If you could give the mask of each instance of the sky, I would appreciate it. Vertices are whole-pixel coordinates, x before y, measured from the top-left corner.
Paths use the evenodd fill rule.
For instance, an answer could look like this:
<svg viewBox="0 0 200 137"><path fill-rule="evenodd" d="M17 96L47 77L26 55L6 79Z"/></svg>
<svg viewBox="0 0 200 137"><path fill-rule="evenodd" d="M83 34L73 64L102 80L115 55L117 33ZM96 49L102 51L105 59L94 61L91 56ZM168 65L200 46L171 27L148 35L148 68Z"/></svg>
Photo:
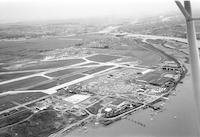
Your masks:
<svg viewBox="0 0 200 137"><path fill-rule="evenodd" d="M141 16L161 14L173 11L179 12L173 0L0 0L0 23L13 22L34 21L47 20L51 20L77 18L97 17L110 16L133 16L137 17ZM192 3L196 8L200 8L200 2L197 0L192 0Z"/></svg>

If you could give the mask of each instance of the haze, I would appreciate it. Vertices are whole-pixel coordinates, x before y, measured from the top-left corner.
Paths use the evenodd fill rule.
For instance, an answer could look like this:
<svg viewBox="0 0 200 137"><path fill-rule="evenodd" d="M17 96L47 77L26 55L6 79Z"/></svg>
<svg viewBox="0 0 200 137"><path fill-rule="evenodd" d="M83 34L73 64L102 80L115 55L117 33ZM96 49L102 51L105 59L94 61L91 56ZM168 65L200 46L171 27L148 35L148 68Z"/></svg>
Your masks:
<svg viewBox="0 0 200 137"><path fill-rule="evenodd" d="M173 0L58 0L42 0L44 1L38 0L0 0L0 23L15 22L31 21L52 20L62 19L77 18L95 17L110 16L131 16L136 17L150 15L154 15L161 14L174 11L179 12ZM196 1L192 1L194 6L200 4Z"/></svg>

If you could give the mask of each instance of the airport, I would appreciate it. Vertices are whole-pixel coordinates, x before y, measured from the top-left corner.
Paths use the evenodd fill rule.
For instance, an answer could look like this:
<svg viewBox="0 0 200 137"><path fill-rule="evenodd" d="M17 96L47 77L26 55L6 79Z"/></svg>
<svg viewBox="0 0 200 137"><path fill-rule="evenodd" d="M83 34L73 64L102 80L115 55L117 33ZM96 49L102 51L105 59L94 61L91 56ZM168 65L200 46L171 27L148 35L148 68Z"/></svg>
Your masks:
<svg viewBox="0 0 200 137"><path fill-rule="evenodd" d="M107 133L113 136L122 132L126 135L146 135L150 133L158 135L163 132L165 136L169 134L176 135L196 135L199 129L192 123L199 117L190 114L199 110L194 106L198 106L199 88L198 82L193 81L199 81L199 57L196 35L193 31L194 25L189 21L198 20L196 18L192 18L188 9L186 0L184 8L179 1L175 1L185 16L188 29L187 35L188 43L186 39L186 32L182 30L186 26L180 23L180 17L171 15L138 19L137 21L124 18L123 22L101 23L91 23L84 20L83 22L74 20L69 22L28 26L25 25L22 32L20 26L16 25L11 32L15 32L10 36L4 28L1 28L5 36L0 36L1 49L0 70L0 136L7 137L44 137L89 136ZM191 92L193 87L197 99L196 103L193 99ZM13 35L18 31L23 34ZM91 131L86 135L87 128Z"/></svg>

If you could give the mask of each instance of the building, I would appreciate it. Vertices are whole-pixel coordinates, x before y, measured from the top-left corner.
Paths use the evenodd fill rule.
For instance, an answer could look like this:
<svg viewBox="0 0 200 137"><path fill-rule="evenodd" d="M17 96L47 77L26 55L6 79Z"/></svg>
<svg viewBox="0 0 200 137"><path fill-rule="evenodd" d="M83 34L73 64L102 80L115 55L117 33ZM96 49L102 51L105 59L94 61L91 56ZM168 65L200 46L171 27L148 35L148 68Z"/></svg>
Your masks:
<svg viewBox="0 0 200 137"><path fill-rule="evenodd" d="M159 65L162 67L163 66L178 67L178 64L174 61L165 61Z"/></svg>
<svg viewBox="0 0 200 137"><path fill-rule="evenodd" d="M143 71L142 70L141 74L144 75L150 72L156 71L152 69L147 69Z"/></svg>
<svg viewBox="0 0 200 137"><path fill-rule="evenodd" d="M174 80L171 78L165 77L161 77L163 78L155 79L151 80L149 83L149 84L161 87L165 85L165 84L169 82L173 82Z"/></svg>
<svg viewBox="0 0 200 137"><path fill-rule="evenodd" d="M64 100L73 104L76 104L85 100L89 98L90 96L90 95L76 94L69 97L65 98L64 99Z"/></svg>
<svg viewBox="0 0 200 137"><path fill-rule="evenodd" d="M178 73L182 72L182 68L181 67L167 66L162 66L162 69L166 71L170 71Z"/></svg>
<svg viewBox="0 0 200 137"><path fill-rule="evenodd" d="M173 79L176 83L179 79L180 77L180 75L178 74L165 74L164 77Z"/></svg>
<svg viewBox="0 0 200 137"><path fill-rule="evenodd" d="M160 65L162 69L166 71L170 71L178 73L182 72L182 67L177 64L176 62L172 61L166 61Z"/></svg>
<svg viewBox="0 0 200 137"><path fill-rule="evenodd" d="M125 101L123 101L123 102L116 106L112 105L105 107L102 111L103 116L106 118L116 117L117 116L123 113L129 111L127 110L131 110L129 109L133 107L132 106L129 102Z"/></svg>

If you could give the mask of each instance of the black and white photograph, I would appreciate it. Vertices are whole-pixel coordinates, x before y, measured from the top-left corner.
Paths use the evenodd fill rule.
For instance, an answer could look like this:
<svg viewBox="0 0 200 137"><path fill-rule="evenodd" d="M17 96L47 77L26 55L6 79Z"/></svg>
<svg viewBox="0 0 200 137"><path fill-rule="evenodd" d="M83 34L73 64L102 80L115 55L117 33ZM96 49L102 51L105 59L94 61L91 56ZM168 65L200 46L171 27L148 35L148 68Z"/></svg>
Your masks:
<svg viewBox="0 0 200 137"><path fill-rule="evenodd" d="M200 0L0 0L0 137L200 137L200 12Z"/></svg>

